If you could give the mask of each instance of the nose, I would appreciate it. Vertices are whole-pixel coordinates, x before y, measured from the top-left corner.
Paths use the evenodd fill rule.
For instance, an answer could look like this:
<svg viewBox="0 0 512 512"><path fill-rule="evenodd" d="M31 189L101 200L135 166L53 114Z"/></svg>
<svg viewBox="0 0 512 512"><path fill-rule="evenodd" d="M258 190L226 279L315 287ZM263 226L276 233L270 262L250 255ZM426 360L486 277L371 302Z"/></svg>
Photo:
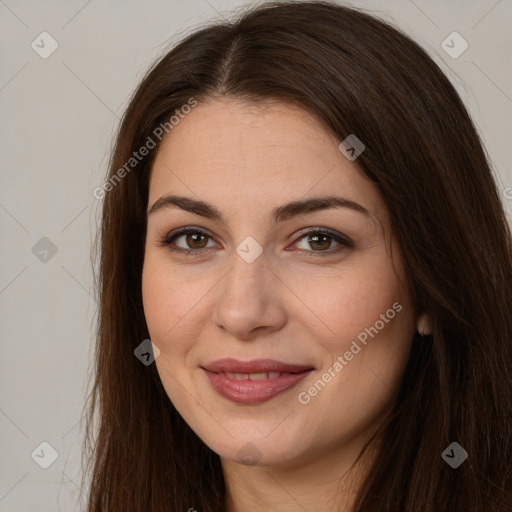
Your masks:
<svg viewBox="0 0 512 512"><path fill-rule="evenodd" d="M230 333L234 338L248 341L260 336L269 334L282 328L286 324L287 313L283 299L284 287L275 270L270 267L264 252L254 261L249 263L237 254L233 254L233 266L217 288L218 297L214 312L217 327Z"/></svg>

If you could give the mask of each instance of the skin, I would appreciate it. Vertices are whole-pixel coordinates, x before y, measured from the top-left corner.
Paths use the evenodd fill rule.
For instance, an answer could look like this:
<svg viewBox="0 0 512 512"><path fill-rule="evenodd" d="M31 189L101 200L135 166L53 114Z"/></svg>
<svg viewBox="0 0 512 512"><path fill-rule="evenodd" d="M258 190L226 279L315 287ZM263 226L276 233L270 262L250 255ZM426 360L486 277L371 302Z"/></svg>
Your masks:
<svg viewBox="0 0 512 512"><path fill-rule="evenodd" d="M338 149L339 142L315 117L296 107L282 103L250 104L229 97L200 103L163 139L151 172L148 209L160 198L173 193L214 204L225 220L209 219L176 207L162 208L148 215L143 281L144 310L152 342L162 351L156 361L158 372L169 398L191 428L221 458L227 489L228 511L287 511L349 510L370 453L347 474L373 429L379 424L402 377L416 324L408 291L404 287L403 268L389 224L387 211L376 187ZM244 360L267 358L313 366L315 371L295 387L261 404L237 404L217 394L200 366L224 356ZM348 362L306 405L299 402L298 394L309 389L348 350L361 332L372 326L396 303L403 308ZM334 194L363 205L369 216L348 208L331 208L290 218L274 225L270 215L271 209L293 201ZM210 236L193 240L185 234L174 239L172 247L185 249L205 247L199 256L174 253L160 243L171 231L188 226L201 227ZM333 237L317 244L299 230L327 227L351 239L354 247L342 247ZM264 250L252 263L246 262L235 250L250 235ZM253 452L253 464L244 463L238 453Z"/></svg>

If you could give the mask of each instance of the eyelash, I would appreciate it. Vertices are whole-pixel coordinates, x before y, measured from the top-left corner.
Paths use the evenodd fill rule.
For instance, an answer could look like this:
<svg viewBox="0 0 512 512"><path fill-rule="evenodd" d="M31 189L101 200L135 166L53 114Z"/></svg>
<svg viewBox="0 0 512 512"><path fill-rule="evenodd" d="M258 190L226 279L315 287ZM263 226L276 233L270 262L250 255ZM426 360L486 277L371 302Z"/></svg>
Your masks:
<svg viewBox="0 0 512 512"><path fill-rule="evenodd" d="M347 248L352 248L353 244L350 240L337 232L326 228L315 228L305 232L301 233L298 239L293 243L296 243L309 235L318 234L326 235L340 244L340 246L334 250L322 251L316 251L298 250L309 257L321 257L336 254ZM186 249L171 247L171 243L180 236L188 234L200 234L212 239L210 235L201 229L193 227L187 227L171 233L159 242L159 246L164 247L173 252L186 255L198 256L208 250L206 249Z"/></svg>

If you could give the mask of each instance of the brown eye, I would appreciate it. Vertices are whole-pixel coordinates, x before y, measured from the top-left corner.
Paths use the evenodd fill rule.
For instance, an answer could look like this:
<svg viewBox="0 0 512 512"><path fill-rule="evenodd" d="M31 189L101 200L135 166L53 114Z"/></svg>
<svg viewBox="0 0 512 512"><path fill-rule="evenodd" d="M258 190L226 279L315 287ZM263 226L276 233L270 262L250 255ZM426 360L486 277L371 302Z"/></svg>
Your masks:
<svg viewBox="0 0 512 512"><path fill-rule="evenodd" d="M297 244L301 243L304 245L298 249L310 256L328 256L339 252L344 249L353 247L352 241L343 235L325 228L318 228L302 234L296 243ZM331 249L333 242L336 244L334 249Z"/></svg>
<svg viewBox="0 0 512 512"><path fill-rule="evenodd" d="M295 244L302 243L301 241L305 239L305 246L301 248L299 246L299 251L309 256L326 256L336 254L344 249L353 247L352 241L343 235L325 228L317 228L301 235ZM177 253L191 254L198 255L207 251L214 246L208 245L209 239L214 243L212 237L207 233L197 228L186 228L170 234L160 242L160 246L165 246L170 250ZM338 245L332 249L333 242Z"/></svg>
<svg viewBox="0 0 512 512"><path fill-rule="evenodd" d="M332 238L327 235L322 234L320 235L310 235L308 240L308 244L309 242L313 248L318 249L327 249L329 248L331 244Z"/></svg>
<svg viewBox="0 0 512 512"><path fill-rule="evenodd" d="M205 240L207 239L207 236L203 234L199 233L189 233L185 235L184 235L186 243L189 244L192 249L202 248L206 246Z"/></svg>
<svg viewBox="0 0 512 512"><path fill-rule="evenodd" d="M160 245L165 246L170 250L180 253L188 253L186 254L204 252L203 249L208 249L213 246L208 246L208 242L211 238L210 235L199 229L186 228L170 234L161 241Z"/></svg>

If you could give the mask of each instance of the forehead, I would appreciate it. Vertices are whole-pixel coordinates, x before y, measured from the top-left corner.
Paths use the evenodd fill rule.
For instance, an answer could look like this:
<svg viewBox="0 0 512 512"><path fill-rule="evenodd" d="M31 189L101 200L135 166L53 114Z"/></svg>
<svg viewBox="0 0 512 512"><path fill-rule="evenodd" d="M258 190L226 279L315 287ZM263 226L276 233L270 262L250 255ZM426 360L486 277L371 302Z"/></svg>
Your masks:
<svg viewBox="0 0 512 512"><path fill-rule="evenodd" d="M313 116L304 110L292 105L281 103L254 104L232 99L223 98L213 101L201 102L174 127L161 143L151 173L149 197L150 205L164 194L180 193L199 197L234 213L248 207L268 208L305 197L337 194L361 204L382 221L386 213L377 189L361 172L354 163L343 156L338 147L340 141Z"/></svg>

